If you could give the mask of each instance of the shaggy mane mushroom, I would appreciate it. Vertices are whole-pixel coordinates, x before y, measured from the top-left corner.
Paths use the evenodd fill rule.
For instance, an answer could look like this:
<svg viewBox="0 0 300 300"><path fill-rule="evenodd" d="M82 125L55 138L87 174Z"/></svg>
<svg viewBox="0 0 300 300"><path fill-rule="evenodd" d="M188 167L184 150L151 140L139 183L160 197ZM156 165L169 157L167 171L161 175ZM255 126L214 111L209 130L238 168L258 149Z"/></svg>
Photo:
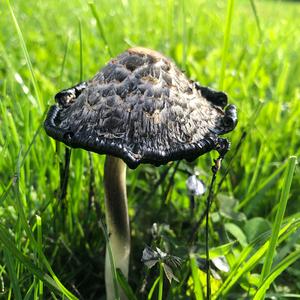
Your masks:
<svg viewBox="0 0 300 300"><path fill-rule="evenodd" d="M97 73L92 79L60 92L55 97L57 103L50 108L44 126L48 135L74 148L80 148L98 153L107 155L104 168L104 176L106 215L106 220L109 233L110 243L116 266L121 269L124 275L128 278L128 271L130 251L130 232L127 208L126 183L126 165L132 169L143 163L148 163L158 166L171 161L184 159L192 161L201 155L214 149L222 153L228 149L229 145L227 140L218 136L233 130L237 123L236 108L232 105L227 105L227 97L225 93L212 90L188 79L176 66L172 61L156 51L139 47L129 49L112 60ZM107 254L105 271L107 299L114 299L114 295L110 262Z"/></svg>

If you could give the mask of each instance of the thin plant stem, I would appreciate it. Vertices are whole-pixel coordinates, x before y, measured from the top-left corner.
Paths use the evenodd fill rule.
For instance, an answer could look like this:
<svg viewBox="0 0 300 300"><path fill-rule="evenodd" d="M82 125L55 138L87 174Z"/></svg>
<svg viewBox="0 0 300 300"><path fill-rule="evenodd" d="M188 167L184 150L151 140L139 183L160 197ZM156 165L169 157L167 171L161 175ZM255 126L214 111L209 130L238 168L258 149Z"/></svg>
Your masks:
<svg viewBox="0 0 300 300"><path fill-rule="evenodd" d="M220 154L219 159L215 160L215 164L212 168L212 173L213 173L209 189L206 206L206 216L205 237L205 241L206 263L206 276L207 292L206 299L209 300L211 299L211 294L210 273L210 267L209 246L209 213L213 198L213 190L218 170L220 169L222 160L227 152L228 150L228 146L227 149L220 149Z"/></svg>
<svg viewBox="0 0 300 300"><path fill-rule="evenodd" d="M154 282L148 294L147 300L151 300L155 289L158 283L159 283L160 277L157 277L157 278Z"/></svg>
<svg viewBox="0 0 300 300"><path fill-rule="evenodd" d="M70 149L66 147L65 150L65 161L64 168L61 169L62 173L61 174L61 186L59 198L60 202L61 202L66 199L67 194L67 190L69 177L69 170L71 154L71 149Z"/></svg>
<svg viewBox="0 0 300 300"><path fill-rule="evenodd" d="M170 196L169 198L169 194L171 190L173 185L174 185L174 178L177 171L180 163L182 161L180 160L178 161L177 161L174 168L172 173L171 174L167 188L165 193L164 200L165 198L164 203L167 204L168 204L171 198Z"/></svg>
<svg viewBox="0 0 300 300"><path fill-rule="evenodd" d="M216 177L217 171L216 169L213 169L213 174L211 182L209 189L209 193L207 198L206 207L206 215L205 234L205 242L206 262L206 277L207 299L209 300L211 297L211 293L210 274L210 265L209 246L209 212L212 202L213 192L213 188Z"/></svg>
<svg viewBox="0 0 300 300"><path fill-rule="evenodd" d="M158 300L162 300L163 298L162 299L163 295L163 264L161 261L159 265L160 270L159 285Z"/></svg>
<svg viewBox="0 0 300 300"><path fill-rule="evenodd" d="M192 233L189 240L189 244L193 244L196 234L202 224L204 219L208 217L207 216L209 213L210 208L212 203L213 197L212 189L215 182L216 176L216 174L218 170L214 169L213 170L213 175L209 189L209 193L208 195L207 202L206 203L210 205L206 205L205 210L201 215L198 221L194 226L192 230ZM216 166L212 167L215 168L215 167Z"/></svg>
<svg viewBox="0 0 300 300"><path fill-rule="evenodd" d="M220 190L222 185L226 178L226 177L229 173L231 167L233 163L236 158L239 151L240 151L241 147L245 140L248 134L248 132L247 131L243 131L239 140L234 150L230 160L229 159L228 165L224 172L224 174L220 181L218 183L217 188L217 192Z"/></svg>

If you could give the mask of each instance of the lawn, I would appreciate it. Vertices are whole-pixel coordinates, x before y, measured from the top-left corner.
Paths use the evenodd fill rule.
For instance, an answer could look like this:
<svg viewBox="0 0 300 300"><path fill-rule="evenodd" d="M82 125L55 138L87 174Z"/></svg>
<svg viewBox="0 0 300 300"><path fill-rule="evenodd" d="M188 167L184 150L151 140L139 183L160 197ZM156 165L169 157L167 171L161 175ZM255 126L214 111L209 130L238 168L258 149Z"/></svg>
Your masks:
<svg viewBox="0 0 300 300"><path fill-rule="evenodd" d="M104 221L103 156L77 149L71 151L66 197L61 193L66 147L49 138L42 127L47 109L54 103L54 96L58 91L90 78L112 57L130 47L138 45L158 50L174 60L187 76L203 85L224 91L228 94L229 102L238 106L239 122L235 130L225 136L231 141L231 149L225 158L217 178L209 225L211 258L222 258L223 263L215 268L218 278L211 277L212 299L227 299L300 298L300 172L295 159L300 153L300 3L284 1L212 1L198 0L176 1L105 0L92 2L76 0L66 1L40 1L2 0L0 4L0 299L105 299L104 269L105 237L100 220ZM149 270L141 261L143 249L147 246L181 258L181 267L172 269L179 282L163 280L163 299L205 299L205 274L202 269L205 256L205 221L196 226L205 208L206 195L190 197L185 181L193 173L208 187L211 179L211 166L218 153L211 152L190 163L183 161L159 167L144 165L127 172L127 183L132 242L129 282L124 286L139 299L158 299L159 263Z"/></svg>

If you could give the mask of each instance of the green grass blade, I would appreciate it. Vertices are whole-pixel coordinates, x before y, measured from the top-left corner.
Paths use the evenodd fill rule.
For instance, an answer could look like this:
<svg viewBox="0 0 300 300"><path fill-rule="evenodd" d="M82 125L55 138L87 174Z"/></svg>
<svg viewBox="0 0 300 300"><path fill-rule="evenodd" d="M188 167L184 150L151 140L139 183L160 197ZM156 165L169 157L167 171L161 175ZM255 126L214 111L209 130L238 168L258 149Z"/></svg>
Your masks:
<svg viewBox="0 0 300 300"><path fill-rule="evenodd" d="M64 50L63 58L60 71L59 79L58 83L59 81L59 86L61 87L63 75L64 73L66 61L68 53L69 48L70 36L71 35L68 35Z"/></svg>
<svg viewBox="0 0 300 300"><path fill-rule="evenodd" d="M99 32L101 37L104 42L105 46L105 48L107 51L110 57L113 57L113 54L110 46L107 40L106 36L104 32L103 26L98 15L95 5L93 2L89 2L88 4L96 21Z"/></svg>
<svg viewBox="0 0 300 300"><path fill-rule="evenodd" d="M259 300L264 299L265 295L266 292L272 282L285 270L292 264L296 261L300 259L300 249L298 249L290 254L281 261L268 276L264 280L260 287L257 291L253 299L254 300Z"/></svg>
<svg viewBox="0 0 300 300"><path fill-rule="evenodd" d="M250 202L250 200L254 198L258 193L262 191L268 187L272 186L278 178L281 172L285 169L287 165L287 161L286 161L278 168L267 178L259 185L257 189L253 190L248 196L246 196L244 200L240 202L238 206L237 205L237 210L241 210L246 204Z"/></svg>
<svg viewBox="0 0 300 300"><path fill-rule="evenodd" d="M186 70L187 52L188 43L187 36L187 29L185 7L185 1L181 1L181 7L182 25L182 62L181 66L182 70Z"/></svg>
<svg viewBox="0 0 300 300"><path fill-rule="evenodd" d="M19 154L19 156L17 164L17 167L15 181L13 185L14 194L16 199L16 209L19 215L21 224L25 231L29 240L30 240L30 245L34 251L39 248L38 244L34 237L33 233L28 224L20 197L19 184L21 159ZM47 259L43 253L44 252L40 252L39 255L40 258L55 282L60 289L63 294L69 298L67 299L77 299L77 297L73 295L70 291L68 291L60 281L53 271L51 266Z"/></svg>
<svg viewBox="0 0 300 300"><path fill-rule="evenodd" d="M12 19L17 32L17 33L21 46L26 62L27 66L29 70L31 79L39 105L39 108L42 113L45 109L45 108L40 91L35 75L33 69L31 61L27 48L22 32L19 25L12 8L10 3L9 0L7 0L7 3Z"/></svg>
<svg viewBox="0 0 300 300"><path fill-rule="evenodd" d="M111 267L112 274L113 278L114 290L115 299L118 300L120 299L120 296L118 284L118 278L116 269L113 255L106 227L104 225L101 219L100 219L99 223L100 223L101 228L105 237L107 248L108 253Z"/></svg>
<svg viewBox="0 0 300 300"><path fill-rule="evenodd" d="M198 273L198 268L195 255L191 254L190 257L190 267L191 269L194 286L194 295L196 300L204 300L201 284Z"/></svg>
<svg viewBox="0 0 300 300"><path fill-rule="evenodd" d="M78 22L79 34L79 41L80 45L79 50L79 63L80 69L79 82L82 82L83 78L83 47L82 32L82 28L81 21L79 18Z"/></svg>
<svg viewBox="0 0 300 300"><path fill-rule="evenodd" d="M271 236L271 231L268 231L260 236L249 244L248 246L244 248L235 264L231 269L226 279L218 290L217 293L213 295L213 299L219 299L220 295L225 296L231 290L241 277L256 266L265 254L269 246L269 241L266 240ZM280 237L279 242L281 242L285 240L300 227L300 220L292 218L287 224L282 227L279 234ZM262 243L264 244L251 255L255 249L256 245L261 245Z"/></svg>
<svg viewBox="0 0 300 300"><path fill-rule="evenodd" d="M221 90L225 89L224 88L225 72L227 59L228 49L229 47L230 33L232 21L234 6L234 0L228 0L227 7L226 23L225 28L225 32L223 41L222 58L221 71L220 75L219 88Z"/></svg>
<svg viewBox="0 0 300 300"><path fill-rule="evenodd" d="M39 126L35 132L31 141L23 156L23 157L20 163L20 169L24 165L26 158L28 155L35 142L38 135L39 135L40 131L43 127L43 122L42 120L39 125ZM16 177L12 177L4 190L0 196L0 205L5 200L14 184ZM46 114L47 112L46 109L42 117L42 119L43 121Z"/></svg>
<svg viewBox="0 0 300 300"><path fill-rule="evenodd" d="M256 24L259 32L260 38L263 36L263 31L262 31L259 18L256 7L254 0L250 0L251 7L254 15L255 17Z"/></svg>
<svg viewBox="0 0 300 300"><path fill-rule="evenodd" d="M22 253L15 245L15 243L11 238L7 230L0 223L0 241L6 250L13 255L13 257L22 263L26 268L30 270L30 272L45 283L52 291L56 292L60 292L59 288L55 282L50 276L46 274L35 265L33 264L31 260Z"/></svg>
<svg viewBox="0 0 300 300"><path fill-rule="evenodd" d="M253 191L254 187L257 182L258 176L259 176L259 172L261 169L262 164L262 160L264 156L264 148L261 146L259 151L257 159L254 170L253 175L252 175L248 190L247 189L247 194L251 194Z"/></svg>
<svg viewBox="0 0 300 300"><path fill-rule="evenodd" d="M270 244L266 257L263 267L260 279L260 285L262 285L265 279L269 274L272 267L273 260L281 226L286 208L292 181L297 159L295 156L291 156L288 161L288 164L285 176L284 184L283 186L280 200L276 215L271 237Z"/></svg>
<svg viewBox="0 0 300 300"><path fill-rule="evenodd" d="M37 243L38 247L37 250L38 254L41 253L42 253L43 249L42 230L42 220L40 216L36 216L37 234ZM43 282L40 280L39 279L38 286L38 299L43 299ZM40 260L41 261L42 261L41 257Z"/></svg>
<svg viewBox="0 0 300 300"><path fill-rule="evenodd" d="M119 285L121 286L124 292L128 299L133 300L137 300L137 298L134 293L127 280L120 269L117 269L117 277Z"/></svg>
<svg viewBox="0 0 300 300"><path fill-rule="evenodd" d="M219 247L214 247L210 248L209 253L210 259L212 259L219 256L226 255L229 253L237 242L235 241L218 246ZM200 257L205 258L205 254L204 253L200 255Z"/></svg>
<svg viewBox="0 0 300 300"><path fill-rule="evenodd" d="M30 286L23 300L28 300L32 299L33 296L32 295L35 283L34 281Z"/></svg>
<svg viewBox="0 0 300 300"><path fill-rule="evenodd" d="M19 286L19 282L15 267L14 260L12 256L10 251L7 250L9 249L4 249L4 255L10 278L10 281L12 285L14 295L14 299L18 300L22 300L21 292Z"/></svg>

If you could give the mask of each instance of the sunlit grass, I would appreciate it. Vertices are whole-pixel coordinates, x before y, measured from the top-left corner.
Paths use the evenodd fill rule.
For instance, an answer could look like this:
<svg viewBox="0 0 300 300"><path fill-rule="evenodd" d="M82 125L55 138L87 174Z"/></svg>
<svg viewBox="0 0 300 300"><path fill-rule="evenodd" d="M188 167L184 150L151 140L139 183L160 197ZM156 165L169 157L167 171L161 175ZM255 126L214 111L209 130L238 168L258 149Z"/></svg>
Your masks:
<svg viewBox="0 0 300 300"><path fill-rule="evenodd" d="M299 226L299 196L300 174L296 168L289 194L284 195L288 201L282 222L275 217L282 210L280 196L286 185L284 180L289 156L300 154L300 85L300 51L299 4L286 2L226 1L171 1L105 1L90 3L83 1L22 1L0 2L0 299L60 299L62 292L67 298L100 299L104 294L104 263L105 239L98 220L103 217L103 157L92 153L91 161L86 152L78 149L72 150L67 198L59 202L60 164L64 162L64 145L57 151L55 142L45 135L42 125L47 106L54 102L53 96L56 92L93 76L111 57L134 45L146 46L160 51L171 57L193 79L217 89L221 87L229 95L229 101L238 107L239 123L235 131L227 135L232 145L221 170L219 181L232 160L228 174L220 188L212 210L210 227L211 247L238 240L226 254L231 273L221 273L223 280L220 289L213 296L248 295L261 299L269 285L271 293L299 293ZM159 274L148 270L140 262L143 248L154 243L150 230L153 223L168 224L159 240L159 246L184 259L184 264L176 274L181 283L163 284L164 291L171 299L188 298L186 281L194 279L195 299L203 299L204 291L197 276L197 262L193 254L204 256L204 227L200 228L192 250L188 244L192 228L204 209L204 198L197 198L195 209L191 212L190 203L185 184L189 172L196 166L200 172L200 178L208 185L214 153L200 158L193 164L181 163L172 183L170 176L173 169L160 181L161 177L170 166L157 168L146 165L128 173L128 193L133 245L128 293L136 293L138 299L155 298L159 280ZM273 226L277 232L276 253L269 254L272 262L262 276L266 281L259 281ZM256 232L249 234L246 226L255 217L261 217L263 227L253 228ZM235 2L230 19L226 21L227 9ZM219 199L230 202L226 211ZM237 152L236 148L242 136L246 136ZM231 30L225 25L231 22Z"/></svg>

